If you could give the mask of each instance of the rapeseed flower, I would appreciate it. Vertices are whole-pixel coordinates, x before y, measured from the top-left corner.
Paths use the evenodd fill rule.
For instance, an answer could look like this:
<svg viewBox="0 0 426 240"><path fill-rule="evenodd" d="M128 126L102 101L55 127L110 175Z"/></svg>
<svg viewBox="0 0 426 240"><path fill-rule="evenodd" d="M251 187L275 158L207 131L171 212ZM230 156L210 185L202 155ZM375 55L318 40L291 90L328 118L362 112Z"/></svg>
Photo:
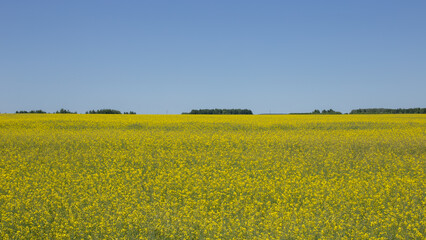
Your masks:
<svg viewBox="0 0 426 240"><path fill-rule="evenodd" d="M311 115L271 116L131 115L22 115L0 115L0 239L190 239L194 238L217 239L426 239L426 194L426 115L356 115L326 116Z"/></svg>

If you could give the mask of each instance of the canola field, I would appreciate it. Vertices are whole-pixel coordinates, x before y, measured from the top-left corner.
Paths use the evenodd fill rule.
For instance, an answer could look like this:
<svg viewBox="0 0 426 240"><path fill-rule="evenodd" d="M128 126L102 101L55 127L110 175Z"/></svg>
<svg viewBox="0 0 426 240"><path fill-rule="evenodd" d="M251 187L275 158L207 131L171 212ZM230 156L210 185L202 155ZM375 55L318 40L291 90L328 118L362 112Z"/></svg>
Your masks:
<svg viewBox="0 0 426 240"><path fill-rule="evenodd" d="M0 114L0 239L426 239L426 115L286 115L278 116L122 115Z"/></svg>

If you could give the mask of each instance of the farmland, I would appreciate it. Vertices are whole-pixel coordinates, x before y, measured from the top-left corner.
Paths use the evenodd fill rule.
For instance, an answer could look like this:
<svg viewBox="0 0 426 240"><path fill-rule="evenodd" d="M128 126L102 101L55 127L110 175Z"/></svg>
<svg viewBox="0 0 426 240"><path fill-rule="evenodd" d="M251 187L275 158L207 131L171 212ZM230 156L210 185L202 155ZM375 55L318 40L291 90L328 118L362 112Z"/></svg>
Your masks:
<svg viewBox="0 0 426 240"><path fill-rule="evenodd" d="M290 115L275 116L137 115L121 115L1 114L0 119L0 239L251 239L426 239L426 115L420 115Z"/></svg>

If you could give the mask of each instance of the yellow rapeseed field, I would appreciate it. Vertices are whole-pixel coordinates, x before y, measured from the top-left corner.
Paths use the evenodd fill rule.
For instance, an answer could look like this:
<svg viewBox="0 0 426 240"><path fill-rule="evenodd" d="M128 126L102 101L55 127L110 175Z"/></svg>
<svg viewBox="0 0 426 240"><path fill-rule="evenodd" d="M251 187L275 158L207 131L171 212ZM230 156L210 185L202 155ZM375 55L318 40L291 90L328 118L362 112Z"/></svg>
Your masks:
<svg viewBox="0 0 426 240"><path fill-rule="evenodd" d="M0 114L0 239L426 239L426 115L294 115L270 116L131 115Z"/></svg>

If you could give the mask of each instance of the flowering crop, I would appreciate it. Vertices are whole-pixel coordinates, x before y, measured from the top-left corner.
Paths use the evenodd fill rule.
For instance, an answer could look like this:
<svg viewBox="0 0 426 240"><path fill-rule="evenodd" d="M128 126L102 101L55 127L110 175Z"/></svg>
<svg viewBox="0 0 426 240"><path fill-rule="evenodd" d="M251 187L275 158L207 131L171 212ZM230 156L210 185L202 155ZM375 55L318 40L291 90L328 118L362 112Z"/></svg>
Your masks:
<svg viewBox="0 0 426 240"><path fill-rule="evenodd" d="M426 115L343 115L337 116L313 115L252 116L170 115L13 115L1 114L0 119L0 239L7 239L422 239L426 237Z"/></svg>

